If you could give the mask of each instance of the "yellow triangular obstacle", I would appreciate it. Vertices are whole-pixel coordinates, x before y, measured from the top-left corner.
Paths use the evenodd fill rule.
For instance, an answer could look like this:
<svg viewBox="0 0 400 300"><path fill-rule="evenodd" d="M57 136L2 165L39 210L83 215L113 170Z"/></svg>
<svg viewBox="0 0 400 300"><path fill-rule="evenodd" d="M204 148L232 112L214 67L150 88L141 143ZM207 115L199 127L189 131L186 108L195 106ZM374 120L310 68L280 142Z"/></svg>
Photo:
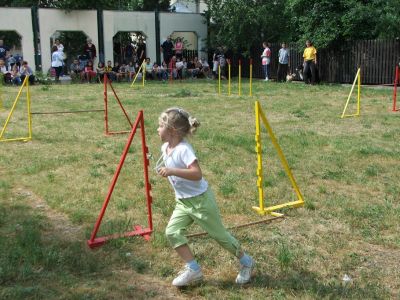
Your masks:
<svg viewBox="0 0 400 300"><path fill-rule="evenodd" d="M142 72L142 85L144 88L145 84L146 71L145 66L145 61L143 61L140 67L137 71L135 76L131 84L131 87L133 87L140 72L141 70Z"/></svg>
<svg viewBox="0 0 400 300"><path fill-rule="evenodd" d="M255 140L256 142L256 149L258 166L257 171L257 184L259 195L259 207L254 207L252 208L261 215L270 214L276 216L282 216L282 214L275 211L283 208L292 207L299 207L304 205L304 200L285 157L280 147L269 123L258 101L256 101L255 104L256 130ZM265 207L264 206L263 173L262 160L261 137L260 118L263 123L276 150L286 174L288 177L297 196L297 201L293 201L273 206Z"/></svg>
<svg viewBox="0 0 400 300"><path fill-rule="evenodd" d="M30 104L30 99L29 82L28 80L29 76L26 76L24 81L19 91L8 116L2 129L0 133L0 142L17 141L28 141L32 139L32 128ZM28 123L28 136L26 137L13 138L5 139L3 137L4 133L11 118L18 102L21 94L24 89L25 86L26 90L27 109Z"/></svg>
<svg viewBox="0 0 400 300"><path fill-rule="evenodd" d="M350 92L345 106L343 112L341 116L341 118L348 117L352 117L361 115L360 114L360 100L361 84L361 80L360 69L359 67L355 78ZM354 114L349 115L345 115L346 110L353 91L356 83L357 81L357 88L358 86L357 95L357 112Z"/></svg>

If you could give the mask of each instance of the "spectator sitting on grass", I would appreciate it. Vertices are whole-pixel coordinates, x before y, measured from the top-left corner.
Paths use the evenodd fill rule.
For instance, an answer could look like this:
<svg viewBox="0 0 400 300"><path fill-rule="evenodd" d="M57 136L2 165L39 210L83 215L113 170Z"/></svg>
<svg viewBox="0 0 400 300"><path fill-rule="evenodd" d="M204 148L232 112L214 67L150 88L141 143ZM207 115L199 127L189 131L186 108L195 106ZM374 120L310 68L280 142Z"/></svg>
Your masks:
<svg viewBox="0 0 400 300"><path fill-rule="evenodd" d="M83 71L78 60L79 59L74 59L73 63L70 66L70 76L73 81L80 80L82 79L82 71Z"/></svg>
<svg viewBox="0 0 400 300"><path fill-rule="evenodd" d="M103 62L99 62L97 67L96 69L97 77L101 84L102 81L103 83L105 71L104 63Z"/></svg>
<svg viewBox="0 0 400 300"><path fill-rule="evenodd" d="M28 75L29 79L28 78L29 82L30 85L34 85L35 80L35 76L33 74L33 70L28 66L28 62L27 61L23 61L20 70L21 77L21 81L24 82L25 79Z"/></svg>
<svg viewBox="0 0 400 300"><path fill-rule="evenodd" d="M126 64L124 63L122 63L119 69L119 73L120 79L126 79L128 75L128 68Z"/></svg>
<svg viewBox="0 0 400 300"><path fill-rule="evenodd" d="M115 77L114 77L116 81L119 81L120 79L119 71L120 67L119 62L114 62L114 67L113 65L112 71Z"/></svg>
<svg viewBox="0 0 400 300"><path fill-rule="evenodd" d="M211 73L210 67L206 59L203 56L199 62L201 65L201 71L205 77L206 78L210 78L210 71Z"/></svg>
<svg viewBox="0 0 400 300"><path fill-rule="evenodd" d="M127 67L128 77L130 82L132 81L136 74L136 71L135 66L133 61L130 61Z"/></svg>
<svg viewBox="0 0 400 300"><path fill-rule="evenodd" d="M146 76L147 78L154 79L153 74L153 66L151 64L150 58L146 58L145 64L145 68Z"/></svg>
<svg viewBox="0 0 400 300"><path fill-rule="evenodd" d="M13 84L17 85L21 85L21 80L18 66L15 63L12 67L11 74L11 80Z"/></svg>
<svg viewBox="0 0 400 300"><path fill-rule="evenodd" d="M105 73L107 76L109 80L114 81L116 79L116 75L113 71L112 63L110 59L109 61L108 59L107 64L105 67Z"/></svg>
<svg viewBox="0 0 400 300"><path fill-rule="evenodd" d="M11 83L11 72L10 72L5 64L5 61L2 59L0 59L0 72L1 76L3 79L3 83Z"/></svg>
<svg viewBox="0 0 400 300"><path fill-rule="evenodd" d="M86 79L87 83L91 83L93 78L94 80L96 77L96 73L93 69L93 64L91 60L89 60L86 65L84 71L84 78Z"/></svg>

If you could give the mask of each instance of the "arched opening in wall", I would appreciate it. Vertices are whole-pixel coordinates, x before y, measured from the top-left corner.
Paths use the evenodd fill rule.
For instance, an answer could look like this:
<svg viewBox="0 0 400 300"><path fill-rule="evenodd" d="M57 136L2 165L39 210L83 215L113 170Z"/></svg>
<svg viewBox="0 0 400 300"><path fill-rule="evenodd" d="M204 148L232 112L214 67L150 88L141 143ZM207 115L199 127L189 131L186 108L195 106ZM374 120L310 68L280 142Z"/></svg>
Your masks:
<svg viewBox="0 0 400 300"><path fill-rule="evenodd" d="M182 56L184 57L188 60L193 59L193 58L198 56L198 37L196 33L194 32L178 31L176 31L171 34L171 39L175 47L176 50L177 46L177 43L181 42L183 45Z"/></svg>
<svg viewBox="0 0 400 300"><path fill-rule="evenodd" d="M69 72L69 68L75 59L78 59L82 67L86 64L87 60L86 53L84 53L84 49L88 36L82 31L55 31L50 37L49 44L50 50L55 46L62 48L64 55L64 61L63 74L65 75Z"/></svg>
<svg viewBox="0 0 400 300"><path fill-rule="evenodd" d="M140 65L142 61L146 58L147 51L146 50L146 43L147 37L143 32L137 31L133 31L123 32L119 31L113 38L113 56L114 62L117 62L127 64L131 62L136 63Z"/></svg>
<svg viewBox="0 0 400 300"><path fill-rule="evenodd" d="M0 31L0 59L4 60L5 66L6 64L7 69L11 71L11 69L15 64L18 68L21 65L23 57L22 41L22 37L15 31Z"/></svg>

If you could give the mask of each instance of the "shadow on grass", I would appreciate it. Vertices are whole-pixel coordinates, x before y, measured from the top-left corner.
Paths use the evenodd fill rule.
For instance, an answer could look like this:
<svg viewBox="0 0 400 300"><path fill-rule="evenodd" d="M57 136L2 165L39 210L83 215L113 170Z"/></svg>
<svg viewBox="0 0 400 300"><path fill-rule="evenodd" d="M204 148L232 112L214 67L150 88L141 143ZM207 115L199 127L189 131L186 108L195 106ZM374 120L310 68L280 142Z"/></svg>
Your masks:
<svg viewBox="0 0 400 300"><path fill-rule="evenodd" d="M98 299L99 292L89 287L105 275L92 276L96 274L103 274L107 270L105 261L100 259L91 252L82 241L65 241L59 233L55 232L45 216L34 212L31 207L23 204L17 199L13 199L13 202L0 202L0 287L0 299L44 299L65 298L85 296ZM80 289L87 283L86 289Z"/></svg>
<svg viewBox="0 0 400 300"><path fill-rule="evenodd" d="M179 289L180 293L187 296L196 295L201 295L210 297L214 294L221 294L221 290L227 293L231 294L232 299L242 299L242 296L246 295L256 299L268 290L268 294L273 298L277 297L281 299L286 296L295 297L311 297L317 299L382 299L391 297L384 288L372 282L362 287L355 284L344 285L336 279L329 282L324 282L313 273L304 270L300 271L294 270L276 277L273 277L267 274L257 272L250 283L240 286L235 283L233 278L229 280L212 280L207 278L200 284Z"/></svg>

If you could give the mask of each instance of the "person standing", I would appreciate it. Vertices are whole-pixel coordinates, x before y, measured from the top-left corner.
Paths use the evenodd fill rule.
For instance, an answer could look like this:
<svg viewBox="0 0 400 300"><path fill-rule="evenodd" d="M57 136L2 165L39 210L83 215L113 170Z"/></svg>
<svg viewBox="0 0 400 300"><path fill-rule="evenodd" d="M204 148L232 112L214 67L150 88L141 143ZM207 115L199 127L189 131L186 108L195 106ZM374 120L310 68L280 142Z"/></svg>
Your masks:
<svg viewBox="0 0 400 300"><path fill-rule="evenodd" d="M278 72L277 70L278 76L278 82L284 82L286 79L286 75L288 74L289 66L290 68L289 61L289 51L286 46L286 43L282 43L281 45L281 49L279 50L278 57L279 62L278 67Z"/></svg>
<svg viewBox="0 0 400 300"><path fill-rule="evenodd" d="M235 282L241 285L250 282L255 263L253 259L243 251L238 240L229 233L222 223L221 217L214 194L208 183L203 177L199 162L194 150L186 138L195 132L200 125L198 121L181 108L170 108L161 113L157 132L163 144L161 148L162 155L156 165L157 174L168 179L175 193L175 208L165 230L166 236L172 247L185 264L184 270L173 280L172 285L178 287L186 286L203 280L203 273L188 244L188 240L185 234L187 229L191 224L196 223L204 230L221 246L239 260L240 269Z"/></svg>
<svg viewBox="0 0 400 300"><path fill-rule="evenodd" d="M263 47L264 49L261 56L262 60L262 66L265 78L265 81L268 81L270 77L269 74L269 68L271 55L271 51L269 47L271 43L263 42Z"/></svg>
<svg viewBox="0 0 400 300"><path fill-rule="evenodd" d="M161 51L163 54L164 61L169 65L171 59L173 55L173 52L174 46L171 40L171 38L169 35L166 40L162 43L161 47Z"/></svg>
<svg viewBox="0 0 400 300"><path fill-rule="evenodd" d="M175 56L181 60L182 60L183 56L184 45L181 38L179 36L176 41L174 49L175 49Z"/></svg>
<svg viewBox="0 0 400 300"><path fill-rule="evenodd" d="M138 62L140 66L146 58L146 44L144 42L142 36L139 40L137 48L137 52Z"/></svg>
<svg viewBox="0 0 400 300"><path fill-rule="evenodd" d="M55 82L59 82L59 78L63 68L64 62L63 63L64 56L62 51L58 49L56 45L55 44L52 48L52 60L51 65L53 69L54 67L55 73Z"/></svg>
<svg viewBox="0 0 400 300"><path fill-rule="evenodd" d="M86 55L87 59L92 61L92 63L93 65L97 56L96 49L95 45L92 43L92 39L91 38L87 38L87 42L84 47L84 54Z"/></svg>
<svg viewBox="0 0 400 300"><path fill-rule="evenodd" d="M306 84L310 83L309 74L310 71L311 73L311 84L314 85L316 81L316 73L317 55L317 51L310 40L306 40L306 47L303 54L304 64L304 72L303 70L304 81Z"/></svg>
<svg viewBox="0 0 400 300"><path fill-rule="evenodd" d="M59 39L55 39L54 46L55 46L57 47L59 51L64 52L64 48L63 43L62 45Z"/></svg>
<svg viewBox="0 0 400 300"><path fill-rule="evenodd" d="M5 63L7 63L7 60L9 56L9 51L10 51L9 47L8 47L4 45L4 42L1 38L0 40L0 59L4 60Z"/></svg>

